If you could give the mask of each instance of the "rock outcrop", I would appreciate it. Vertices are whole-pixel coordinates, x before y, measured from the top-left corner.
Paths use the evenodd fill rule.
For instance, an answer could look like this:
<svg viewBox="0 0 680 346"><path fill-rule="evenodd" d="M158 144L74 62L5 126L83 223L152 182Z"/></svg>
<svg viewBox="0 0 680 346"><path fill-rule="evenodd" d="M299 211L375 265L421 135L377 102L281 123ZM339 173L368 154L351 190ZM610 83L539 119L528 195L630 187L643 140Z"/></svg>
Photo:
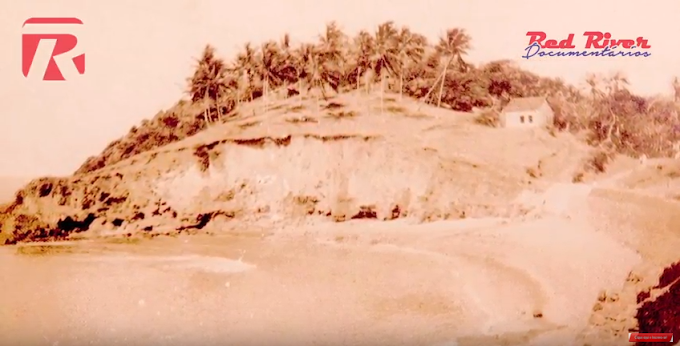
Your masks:
<svg viewBox="0 0 680 346"><path fill-rule="evenodd" d="M97 171L65 178L42 178L33 181L20 191L1 216L2 232L7 243L67 238L70 234L89 230L124 229L130 232L150 231L158 227L180 231L200 229L215 218L266 219L275 222L284 222L309 217L326 218L336 221L364 218L387 220L411 216L421 221L482 216L497 216L507 211L505 207L520 187L513 180L499 175L491 179L470 183L465 180L476 175L481 168L447 161L435 150L411 146L379 136L298 134L279 137L242 137L224 139L188 147L169 147L162 151L148 152Z"/></svg>

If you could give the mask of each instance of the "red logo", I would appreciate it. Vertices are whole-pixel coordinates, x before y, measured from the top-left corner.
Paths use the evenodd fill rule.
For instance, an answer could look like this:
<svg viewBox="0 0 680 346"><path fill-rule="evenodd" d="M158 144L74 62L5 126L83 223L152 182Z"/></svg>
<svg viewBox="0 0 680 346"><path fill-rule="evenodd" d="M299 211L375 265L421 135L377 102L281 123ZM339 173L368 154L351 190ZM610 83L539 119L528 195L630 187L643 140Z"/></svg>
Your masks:
<svg viewBox="0 0 680 346"><path fill-rule="evenodd" d="M66 80L65 75L69 78L84 74L85 70L85 54L79 48L77 35L73 34L83 23L79 18L30 18L24 22L22 38L22 71L24 76L28 78L35 78L50 81L61 81Z"/></svg>
<svg viewBox="0 0 680 346"><path fill-rule="evenodd" d="M662 342L669 343L667 342L673 343L673 333L641 333L635 332L633 333L629 333L629 342L639 342L643 343Z"/></svg>
<svg viewBox="0 0 680 346"><path fill-rule="evenodd" d="M549 39L547 34L542 31L530 31L525 35L529 37L528 45L525 49L526 54L521 57L528 59L535 56L544 57L645 57L651 56L649 41L642 36L635 38L614 38L610 32L590 31L584 32L585 43L578 48L574 42L575 34L571 33L567 37L560 40L554 39Z"/></svg>

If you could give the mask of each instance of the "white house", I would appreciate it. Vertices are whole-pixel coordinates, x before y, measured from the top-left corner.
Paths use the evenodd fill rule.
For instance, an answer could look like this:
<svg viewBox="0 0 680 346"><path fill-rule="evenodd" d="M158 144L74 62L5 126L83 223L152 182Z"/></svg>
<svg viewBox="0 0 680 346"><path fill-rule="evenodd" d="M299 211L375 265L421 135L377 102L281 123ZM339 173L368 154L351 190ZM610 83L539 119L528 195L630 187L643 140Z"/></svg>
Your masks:
<svg viewBox="0 0 680 346"><path fill-rule="evenodd" d="M502 111L500 115L500 127L515 128L528 127L526 128L543 127L547 125L552 125L554 117L554 112L544 97L529 97L525 98L516 98L511 100Z"/></svg>

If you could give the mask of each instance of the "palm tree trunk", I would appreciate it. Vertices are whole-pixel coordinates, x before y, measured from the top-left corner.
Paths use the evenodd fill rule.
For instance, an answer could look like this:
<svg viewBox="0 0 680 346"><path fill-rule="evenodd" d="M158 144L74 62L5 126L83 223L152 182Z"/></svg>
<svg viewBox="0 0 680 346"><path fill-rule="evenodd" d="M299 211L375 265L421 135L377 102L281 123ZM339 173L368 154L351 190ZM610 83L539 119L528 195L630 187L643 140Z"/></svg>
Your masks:
<svg viewBox="0 0 680 346"><path fill-rule="evenodd" d="M265 79L263 87L263 96L264 98L263 111L266 112L268 107L268 102L269 80L269 76L266 76Z"/></svg>
<svg viewBox="0 0 680 346"><path fill-rule="evenodd" d="M314 93L313 87L312 90L311 90L314 95L316 108L316 112L317 116L319 116L320 110L320 102L318 93Z"/></svg>
<svg viewBox="0 0 680 346"><path fill-rule="evenodd" d="M370 90L369 75L370 74L366 73L364 75L366 91L367 96L369 93L370 95Z"/></svg>
<svg viewBox="0 0 680 346"><path fill-rule="evenodd" d="M433 83L432 87L430 88L426 94L422 99L424 99L427 103L427 100L430 95L439 82L443 75L443 73L441 74L439 74Z"/></svg>
<svg viewBox="0 0 680 346"><path fill-rule="evenodd" d="M404 58L402 57L400 65L400 69L399 74L400 78L399 89L399 96L400 102L403 98L403 81L404 63Z"/></svg>
<svg viewBox="0 0 680 346"><path fill-rule="evenodd" d="M328 101L328 95L326 92L326 84L325 82L321 82L321 83L319 86L319 88L321 92L322 98L323 96L324 101Z"/></svg>
<svg viewBox="0 0 680 346"><path fill-rule="evenodd" d="M447 63L444 67L444 69L442 75L442 79L439 93L438 104L438 105L436 106L441 107L441 101L444 85L445 83L447 70L452 58L450 58L447 62Z"/></svg>
<svg viewBox="0 0 680 346"><path fill-rule="evenodd" d="M221 108L222 110L221 102L219 101L216 102L217 116L217 123L220 123L221 121Z"/></svg>
<svg viewBox="0 0 680 346"><path fill-rule="evenodd" d="M384 79L382 75L380 78L380 89L381 87L380 94L381 113L381 115L383 114L384 104Z"/></svg>
<svg viewBox="0 0 680 346"><path fill-rule="evenodd" d="M403 98L403 72L401 72L400 75L399 93L399 96L400 102Z"/></svg>
<svg viewBox="0 0 680 346"><path fill-rule="evenodd" d="M204 95L204 108L205 106L204 114L204 118L206 123L206 127L209 127L210 121L209 116L210 106L208 94L208 90L206 88Z"/></svg>
<svg viewBox="0 0 680 346"><path fill-rule="evenodd" d="M356 87L358 91L360 88L360 82L361 68L359 68L357 72L356 83L357 86Z"/></svg>
<svg viewBox="0 0 680 346"><path fill-rule="evenodd" d="M250 101L251 102L253 102L254 98L253 97L253 80L250 76L250 73L248 76L248 90Z"/></svg>
<svg viewBox="0 0 680 346"><path fill-rule="evenodd" d="M299 106L302 107L303 103L303 97L302 80L300 79L298 79L298 94Z"/></svg>

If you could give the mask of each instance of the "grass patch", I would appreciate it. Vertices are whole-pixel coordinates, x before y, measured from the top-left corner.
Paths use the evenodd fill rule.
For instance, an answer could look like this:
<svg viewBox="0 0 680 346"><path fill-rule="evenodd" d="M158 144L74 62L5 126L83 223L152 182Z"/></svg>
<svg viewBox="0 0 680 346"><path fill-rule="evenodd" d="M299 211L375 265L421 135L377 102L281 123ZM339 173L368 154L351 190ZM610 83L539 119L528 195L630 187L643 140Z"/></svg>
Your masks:
<svg viewBox="0 0 680 346"><path fill-rule="evenodd" d="M261 123L258 121L250 121L252 122L248 122L241 124L238 125L239 128L244 129L259 125Z"/></svg>
<svg viewBox="0 0 680 346"><path fill-rule="evenodd" d="M585 173L581 172L577 172L572 178L572 183L579 183L584 182L585 178Z"/></svg>
<svg viewBox="0 0 680 346"><path fill-rule="evenodd" d="M327 110L331 110L340 109L346 107L343 104L334 102L329 102L328 104L323 107L323 108Z"/></svg>
<svg viewBox="0 0 680 346"><path fill-rule="evenodd" d="M290 112L294 113L298 113L306 109L306 107L301 105L297 105L292 107L291 107L287 110Z"/></svg>
<svg viewBox="0 0 680 346"><path fill-rule="evenodd" d="M406 113L406 109L404 107L393 105L391 105L384 108L389 112L397 114L404 114Z"/></svg>
<svg viewBox="0 0 680 346"><path fill-rule="evenodd" d="M489 109L483 111L473 119L475 123L481 125L495 128L500 126L500 120L499 113L493 109Z"/></svg>
<svg viewBox="0 0 680 346"><path fill-rule="evenodd" d="M421 112L418 113L405 113L404 115L407 117L417 119L429 119L433 117Z"/></svg>
<svg viewBox="0 0 680 346"><path fill-rule="evenodd" d="M330 118L338 120L338 119L353 118L359 115L357 113L353 111L344 112L346 111L342 111L338 112L333 112L329 113L327 117Z"/></svg>
<svg viewBox="0 0 680 346"><path fill-rule="evenodd" d="M602 173L606 172L608 164L612 161L613 155L605 151L601 150L592 155L585 163L584 168L585 172L592 171L590 172Z"/></svg>
<svg viewBox="0 0 680 346"><path fill-rule="evenodd" d="M140 238L132 237L129 235L125 235L127 236L119 236L107 238L103 241L106 243L113 244L137 244L141 242L143 240Z"/></svg>
<svg viewBox="0 0 680 346"><path fill-rule="evenodd" d="M21 245L17 247L16 252L18 255L41 256L63 254L68 254L75 253L74 247L70 245L57 245L59 246L51 245Z"/></svg>
<svg viewBox="0 0 680 346"><path fill-rule="evenodd" d="M285 104L276 104L278 105L270 106L266 107L266 111L274 111L282 109L285 107Z"/></svg>
<svg viewBox="0 0 680 346"><path fill-rule="evenodd" d="M319 123L319 121L317 119L303 116L303 117L286 118L288 119L284 120L289 123L295 124L306 123Z"/></svg>

